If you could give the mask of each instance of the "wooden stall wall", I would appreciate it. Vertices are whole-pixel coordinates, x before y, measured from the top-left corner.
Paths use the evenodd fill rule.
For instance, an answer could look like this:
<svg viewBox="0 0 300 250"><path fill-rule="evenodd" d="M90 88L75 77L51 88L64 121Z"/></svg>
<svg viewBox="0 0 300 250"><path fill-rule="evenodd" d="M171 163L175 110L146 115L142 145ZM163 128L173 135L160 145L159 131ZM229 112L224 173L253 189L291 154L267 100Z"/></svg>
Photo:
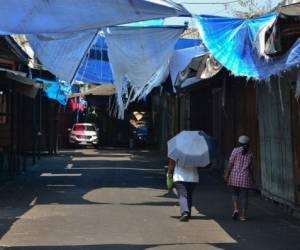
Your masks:
<svg viewBox="0 0 300 250"><path fill-rule="evenodd" d="M259 187L260 179L259 148L257 112L255 83L251 82L247 82L244 78L237 78L230 76L227 73L223 78L219 85L214 87L212 90L212 134L217 139L219 147L218 156L218 167L221 171L226 166L231 153L234 147L237 146L238 137L243 134L249 135L251 142L251 149L254 154L254 160L253 164L255 173L255 182Z"/></svg>
<svg viewBox="0 0 300 250"><path fill-rule="evenodd" d="M208 86L204 88L195 88L190 90L190 124L190 129L193 130L202 130L206 132L207 134L212 135L212 95L211 88L212 87Z"/></svg>
<svg viewBox="0 0 300 250"><path fill-rule="evenodd" d="M295 99L295 92L294 90L296 83L294 80L293 89L292 87L290 92L291 100L291 111L292 133L292 138L293 152L294 168L295 194L295 201L299 206L300 204L300 106L299 99Z"/></svg>
<svg viewBox="0 0 300 250"><path fill-rule="evenodd" d="M260 141L261 163L262 193L266 196L283 203L288 204L294 203L295 199L295 187L294 170L293 155L292 140L291 109L290 86L286 80L278 77L273 79L269 84L262 84L257 87L258 101L258 109Z"/></svg>

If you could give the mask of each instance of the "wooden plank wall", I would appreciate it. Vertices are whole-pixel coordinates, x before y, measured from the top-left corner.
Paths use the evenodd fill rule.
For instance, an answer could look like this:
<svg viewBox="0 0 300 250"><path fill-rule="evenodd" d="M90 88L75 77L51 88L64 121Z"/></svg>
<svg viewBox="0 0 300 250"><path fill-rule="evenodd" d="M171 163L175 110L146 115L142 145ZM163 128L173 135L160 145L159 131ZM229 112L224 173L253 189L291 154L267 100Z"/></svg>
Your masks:
<svg viewBox="0 0 300 250"><path fill-rule="evenodd" d="M213 78L199 83L184 90L180 99L180 119L181 129L199 130L203 130L217 139L218 145L218 162L216 167L222 171L233 149L237 144L238 137L242 134L247 134L251 139L251 148L255 156L254 163L256 180L259 185L260 180L259 157L258 128L256 106L256 91L254 83L248 82L245 79L232 77L225 71ZM186 107L188 104L189 108Z"/></svg>
<svg viewBox="0 0 300 250"><path fill-rule="evenodd" d="M269 197L280 202L287 203L293 203L295 200L295 189L294 174L293 153L291 135L292 134L291 125L291 111L290 86L286 80L280 78L280 84L278 81L279 78L273 78L269 86L266 84L262 84L257 88L258 100L258 109L260 141L261 163L262 193Z"/></svg>
<svg viewBox="0 0 300 250"><path fill-rule="evenodd" d="M293 156L294 164L294 171L295 179L294 177L295 183L295 194L296 198L295 202L299 205L300 205L300 105L299 100L298 100L294 97L295 93L292 89L291 92L291 108L292 128L292 134L293 152L294 158Z"/></svg>
<svg viewBox="0 0 300 250"><path fill-rule="evenodd" d="M189 91L190 97L190 103L189 101L190 107L190 129L193 130L202 130L206 132L207 134L211 135L212 133L212 97L211 90L210 86L205 88L197 88L191 89L190 93Z"/></svg>
<svg viewBox="0 0 300 250"><path fill-rule="evenodd" d="M213 131L213 136L218 139L219 149L219 157L218 168L223 169L226 165L233 148L238 145L238 137L243 134L249 135L251 142L251 150L254 154L254 159L253 163L255 174L255 182L258 187L260 184L260 175L259 152L258 128L256 99L256 93L255 84L252 82L248 82L243 78L236 78L227 75L222 81L224 82L217 87L212 89L212 109Z"/></svg>

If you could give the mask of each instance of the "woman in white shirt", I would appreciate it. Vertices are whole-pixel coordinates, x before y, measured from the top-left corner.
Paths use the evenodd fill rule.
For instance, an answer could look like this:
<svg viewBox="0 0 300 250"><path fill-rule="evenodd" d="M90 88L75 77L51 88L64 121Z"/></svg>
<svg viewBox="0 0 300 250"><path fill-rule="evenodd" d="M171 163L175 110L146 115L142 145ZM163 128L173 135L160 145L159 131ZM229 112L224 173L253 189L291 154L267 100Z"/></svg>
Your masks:
<svg viewBox="0 0 300 250"><path fill-rule="evenodd" d="M195 186L195 184L199 182L199 177L198 173L197 168L184 166L179 166L174 160L170 159L169 159L167 175L168 177L173 176L173 180L175 188L176 188L177 194L179 201L181 217L180 216L180 221L188 221L191 217L192 200L192 196Z"/></svg>

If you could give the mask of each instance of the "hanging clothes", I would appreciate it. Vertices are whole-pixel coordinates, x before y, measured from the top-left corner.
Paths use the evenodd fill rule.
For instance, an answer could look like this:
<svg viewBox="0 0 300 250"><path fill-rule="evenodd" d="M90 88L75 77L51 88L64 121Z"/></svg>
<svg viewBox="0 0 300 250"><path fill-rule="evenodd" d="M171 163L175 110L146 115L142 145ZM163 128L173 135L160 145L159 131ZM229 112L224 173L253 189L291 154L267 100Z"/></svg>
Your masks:
<svg viewBox="0 0 300 250"><path fill-rule="evenodd" d="M81 111L81 112L85 110L87 107L87 102L83 96L77 96L79 97L70 98L69 100L69 104L71 108L71 109L73 112L76 111Z"/></svg>

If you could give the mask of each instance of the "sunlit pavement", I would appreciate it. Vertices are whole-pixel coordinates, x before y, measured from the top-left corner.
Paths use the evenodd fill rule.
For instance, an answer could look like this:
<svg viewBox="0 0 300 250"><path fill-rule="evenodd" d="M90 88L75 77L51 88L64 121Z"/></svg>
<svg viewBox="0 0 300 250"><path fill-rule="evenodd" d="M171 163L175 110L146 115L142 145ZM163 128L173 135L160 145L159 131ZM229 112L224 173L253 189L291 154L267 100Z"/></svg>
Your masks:
<svg viewBox="0 0 300 250"><path fill-rule="evenodd" d="M72 151L63 151L59 156L50 158L43 158L39 165L34 167L25 174L16 178L15 182L3 187L0 194L0 245L5 249L116 249L161 249L165 250L192 249L214 250L219 249L247 249L251 250L268 249L300 249L300 223L295 219L270 203L260 199L258 195L252 194L249 214L250 220L246 222L232 221L230 217L231 212L230 193L218 178L206 172L201 173L200 183L195 195L195 205L193 212L193 218L188 223L178 222L178 210L176 197L165 190L165 182L162 157L155 153L147 151L106 150L80 149Z"/></svg>

